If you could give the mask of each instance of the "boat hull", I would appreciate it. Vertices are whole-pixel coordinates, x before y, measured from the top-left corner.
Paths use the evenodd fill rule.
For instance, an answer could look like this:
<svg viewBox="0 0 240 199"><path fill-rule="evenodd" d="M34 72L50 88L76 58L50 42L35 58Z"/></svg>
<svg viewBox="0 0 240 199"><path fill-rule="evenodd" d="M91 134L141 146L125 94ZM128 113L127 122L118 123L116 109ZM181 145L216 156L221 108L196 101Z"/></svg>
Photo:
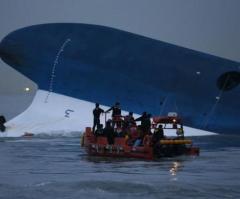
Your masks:
<svg viewBox="0 0 240 199"><path fill-rule="evenodd" d="M175 140L170 139L166 140L164 144L160 144L158 148L154 148L151 142L145 143L142 145L136 147L129 143L133 143L128 138L122 137L115 137L113 146L108 144L107 137L103 136L96 136L92 133L91 128L87 127L85 133L83 134L81 146L86 148L87 153L91 156L109 157L116 158L133 158L149 160L154 160L155 158L168 157L172 157L182 155L195 155L193 156L199 155L200 151L199 148L192 146L192 142L190 145L184 144L189 142L189 140Z"/></svg>

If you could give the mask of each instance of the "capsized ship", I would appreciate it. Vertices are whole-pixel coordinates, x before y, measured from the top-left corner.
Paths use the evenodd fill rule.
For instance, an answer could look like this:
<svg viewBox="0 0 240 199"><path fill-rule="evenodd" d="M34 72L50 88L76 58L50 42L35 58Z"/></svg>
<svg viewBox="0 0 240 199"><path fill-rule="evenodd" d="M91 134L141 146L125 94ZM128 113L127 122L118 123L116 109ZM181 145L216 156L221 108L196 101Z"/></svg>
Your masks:
<svg viewBox="0 0 240 199"><path fill-rule="evenodd" d="M221 133L239 133L240 125L239 121L240 97L240 81L239 62L229 60L178 46L117 29L104 26L72 23L56 23L54 24L44 24L31 26L14 31L5 37L0 44L0 56L3 61L36 83L40 90L42 98L41 103L51 103L51 96L64 96L70 100L65 101L63 110L59 101L57 107L65 112L60 116L66 119L70 115L74 115L77 119L85 107L76 104L71 109L71 100L76 99L91 103L98 102L109 107L116 101L120 101L123 109L140 114L144 111L150 112L154 115L165 115L170 111L176 111L184 120L186 125L194 128ZM90 105L87 111L91 111L94 105ZM84 122L81 127L86 126ZM87 123L91 123L91 118Z"/></svg>

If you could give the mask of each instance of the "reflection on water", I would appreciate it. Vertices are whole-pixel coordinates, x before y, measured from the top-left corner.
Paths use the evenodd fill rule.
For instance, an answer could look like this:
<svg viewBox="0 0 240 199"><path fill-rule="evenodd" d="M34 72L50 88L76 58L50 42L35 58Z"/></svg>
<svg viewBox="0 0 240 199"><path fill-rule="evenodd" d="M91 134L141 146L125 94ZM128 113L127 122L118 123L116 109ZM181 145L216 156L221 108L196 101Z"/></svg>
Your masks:
<svg viewBox="0 0 240 199"><path fill-rule="evenodd" d="M174 161L172 165L172 166L169 171L172 176L176 176L178 171L181 166L180 162Z"/></svg>

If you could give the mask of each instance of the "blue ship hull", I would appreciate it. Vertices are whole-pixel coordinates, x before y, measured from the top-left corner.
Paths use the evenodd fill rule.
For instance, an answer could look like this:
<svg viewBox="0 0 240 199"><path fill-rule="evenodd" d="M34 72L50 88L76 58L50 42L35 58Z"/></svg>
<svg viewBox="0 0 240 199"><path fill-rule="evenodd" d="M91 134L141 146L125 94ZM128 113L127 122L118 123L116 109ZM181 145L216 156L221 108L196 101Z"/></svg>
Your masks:
<svg viewBox="0 0 240 199"><path fill-rule="evenodd" d="M139 113L146 111L154 115L165 114L172 111L177 112L183 119L185 124L192 127L222 133L238 133L240 129L240 117L239 113L240 107L240 76L239 69L240 63L166 43L123 31L102 26L82 24L61 23L57 24L45 24L32 26L15 31L6 36L0 43L0 56L2 60L38 84L40 89L62 94L76 98L111 106L116 101L120 101L123 109Z"/></svg>

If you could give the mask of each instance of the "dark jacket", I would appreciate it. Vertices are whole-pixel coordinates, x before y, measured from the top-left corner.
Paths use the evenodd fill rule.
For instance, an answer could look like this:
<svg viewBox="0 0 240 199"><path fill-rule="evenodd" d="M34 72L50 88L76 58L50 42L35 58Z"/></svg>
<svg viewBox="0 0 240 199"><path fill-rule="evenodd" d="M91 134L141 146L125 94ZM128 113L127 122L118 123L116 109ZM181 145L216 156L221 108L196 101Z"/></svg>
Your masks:
<svg viewBox="0 0 240 199"><path fill-rule="evenodd" d="M108 112L112 110L112 117L119 116L121 115L121 108L114 106L112 107L105 112Z"/></svg>
<svg viewBox="0 0 240 199"><path fill-rule="evenodd" d="M93 111L94 118L100 118L100 114L105 112L104 111L104 110L100 108L95 108Z"/></svg>
<svg viewBox="0 0 240 199"><path fill-rule="evenodd" d="M108 144L112 145L113 143L114 145L114 139L115 135L114 128L112 126L108 125L104 128L103 133L107 138L108 142Z"/></svg>
<svg viewBox="0 0 240 199"><path fill-rule="evenodd" d="M152 139L153 144L157 144L160 140L164 138L164 134L163 129L157 129L154 133Z"/></svg>
<svg viewBox="0 0 240 199"><path fill-rule="evenodd" d="M146 115L142 115L142 116L134 120L137 121L141 121L141 126L144 131L150 129L151 125L151 119Z"/></svg>

